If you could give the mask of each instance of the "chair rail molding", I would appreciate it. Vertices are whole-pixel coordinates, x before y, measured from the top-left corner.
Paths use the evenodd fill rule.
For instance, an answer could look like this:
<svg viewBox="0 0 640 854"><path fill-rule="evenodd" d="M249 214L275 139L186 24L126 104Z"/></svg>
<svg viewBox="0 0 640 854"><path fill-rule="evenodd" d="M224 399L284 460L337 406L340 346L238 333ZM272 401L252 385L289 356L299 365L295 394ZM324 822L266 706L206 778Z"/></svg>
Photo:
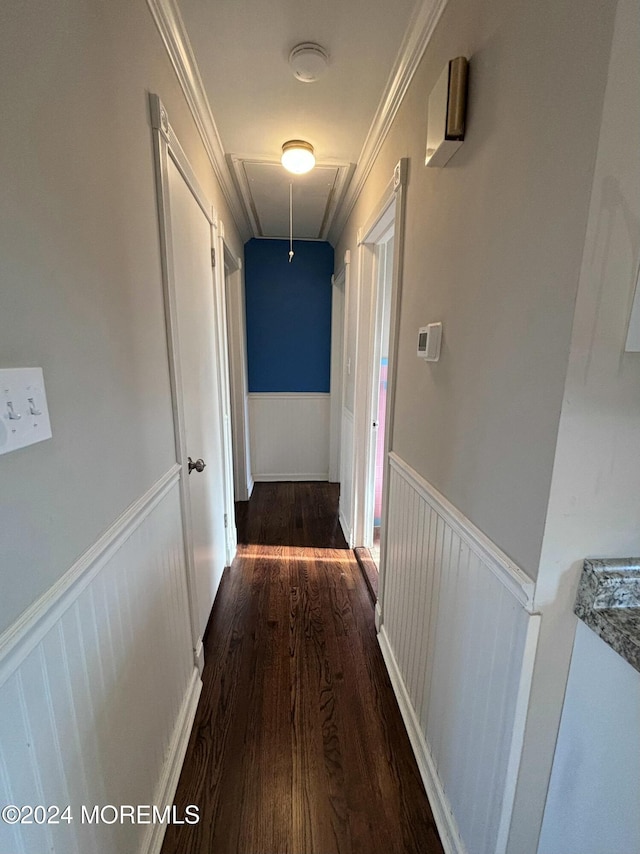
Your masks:
<svg viewBox="0 0 640 854"><path fill-rule="evenodd" d="M515 795L521 769L522 751L541 617L532 611L532 582L480 530L396 454L390 452L385 576L376 621L379 641L445 849L448 854L507 854L514 817Z"/></svg>
<svg viewBox="0 0 640 854"><path fill-rule="evenodd" d="M179 480L181 475L181 465L175 464L142 496L128 507L90 548L86 550L58 581L28 608L0 637L0 686L5 682L48 633L128 538L152 512Z"/></svg>
<svg viewBox="0 0 640 854"><path fill-rule="evenodd" d="M438 513L459 536L463 537L476 554L526 610L531 614L535 612L534 600L535 582L527 575L479 529L438 491L395 452L389 452L390 466L400 473L413 487Z"/></svg>
<svg viewBox="0 0 640 854"><path fill-rule="evenodd" d="M73 811L84 805L131 803L156 804L161 810L172 804L202 685L193 655L179 495L180 466L174 464L147 492L129 506L104 534L80 557L67 573L0 638L0 802L12 804L69 804ZM143 827L98 823L88 826L79 820L68 823L0 826L0 847L3 851L98 852L105 854L159 854L166 823Z"/></svg>

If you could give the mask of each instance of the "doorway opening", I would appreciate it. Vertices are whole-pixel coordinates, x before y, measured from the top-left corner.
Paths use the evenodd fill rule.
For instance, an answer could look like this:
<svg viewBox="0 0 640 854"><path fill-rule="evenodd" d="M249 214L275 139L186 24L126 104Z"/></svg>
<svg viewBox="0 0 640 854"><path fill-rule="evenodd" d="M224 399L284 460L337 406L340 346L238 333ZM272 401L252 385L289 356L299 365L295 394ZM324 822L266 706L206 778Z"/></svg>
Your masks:
<svg viewBox="0 0 640 854"><path fill-rule="evenodd" d="M378 570L380 562L380 535L382 520L383 485L384 471L387 385L391 320L391 302L393 267L394 227L392 223L388 229L375 245L375 258L377 274L377 299L374 326L373 362L371 376L372 448L368 486L371 496L367 503L371 509L368 524L367 540L371 556Z"/></svg>
<svg viewBox="0 0 640 854"><path fill-rule="evenodd" d="M244 285L241 260L235 257L223 239L224 281L224 290L226 314L227 349L229 373L231 419L231 433L233 484L234 502L244 502L249 501L253 487L251 472L249 430L248 399L248 384Z"/></svg>

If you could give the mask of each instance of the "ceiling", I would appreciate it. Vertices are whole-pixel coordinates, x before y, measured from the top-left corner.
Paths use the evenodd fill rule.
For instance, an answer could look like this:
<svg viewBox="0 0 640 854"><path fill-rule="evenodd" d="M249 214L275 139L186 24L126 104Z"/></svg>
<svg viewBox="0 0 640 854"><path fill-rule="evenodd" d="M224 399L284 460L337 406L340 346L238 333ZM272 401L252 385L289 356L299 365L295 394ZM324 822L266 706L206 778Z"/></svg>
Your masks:
<svg viewBox="0 0 640 854"><path fill-rule="evenodd" d="M238 189L253 236L282 238L289 236L289 183L293 183L293 225L296 238L326 239L346 197L355 168L362 159L373 123L400 63L421 0L325 0L321 3L293 0L177 0L224 154ZM296 80L287 61L293 46L311 41L320 44L329 55L329 66L320 80L310 84ZM290 176L278 162L283 142L293 138L304 138L314 146L318 166L305 176Z"/></svg>

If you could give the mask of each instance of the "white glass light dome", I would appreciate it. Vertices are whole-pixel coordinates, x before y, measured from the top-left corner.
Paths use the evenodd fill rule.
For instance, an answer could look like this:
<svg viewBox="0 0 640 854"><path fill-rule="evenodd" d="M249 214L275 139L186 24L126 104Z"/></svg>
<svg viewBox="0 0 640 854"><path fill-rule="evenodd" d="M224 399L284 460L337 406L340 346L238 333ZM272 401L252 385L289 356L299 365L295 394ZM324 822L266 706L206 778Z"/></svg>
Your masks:
<svg viewBox="0 0 640 854"><path fill-rule="evenodd" d="M294 174L303 174L311 170L315 165L315 159L313 146L308 142L301 140L291 140L283 144L281 162L285 169Z"/></svg>

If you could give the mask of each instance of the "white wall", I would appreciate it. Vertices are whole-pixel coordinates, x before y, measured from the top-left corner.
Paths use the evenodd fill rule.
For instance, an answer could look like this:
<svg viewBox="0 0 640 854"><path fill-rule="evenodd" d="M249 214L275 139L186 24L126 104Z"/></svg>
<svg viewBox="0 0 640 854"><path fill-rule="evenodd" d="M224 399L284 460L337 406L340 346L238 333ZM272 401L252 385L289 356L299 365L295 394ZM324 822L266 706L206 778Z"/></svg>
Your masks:
<svg viewBox="0 0 640 854"><path fill-rule="evenodd" d="M249 418L252 476L254 481L301 481L314 480L327 481L329 476L330 393L249 393Z"/></svg>
<svg viewBox="0 0 640 854"><path fill-rule="evenodd" d="M575 624L570 611L580 564L586 555L638 552L637 375L622 351L638 255L637 185L621 167L611 182L604 170L591 199L616 5L615 0L542 0L535 2L449 0L391 129L337 245L336 258L356 246L357 229L367 221L401 156L409 158L402 292L392 450L534 580L541 573L535 604L542 612L540 646L506 851L527 854L536 850L557 733ZM424 168L427 96L448 60L462 53L470 58L469 112L465 143L444 169ZM430 321L444 322L442 355L438 364L426 364L414 356L417 328ZM610 135L623 139L619 167L637 157L636 133L618 121L608 124ZM406 581L404 566L390 556L383 569L384 584ZM635 75L621 86L626 100L638 89ZM578 297L577 327L581 342L571 338ZM412 655L422 654L421 640L415 640ZM456 714L457 706L449 705L440 714Z"/></svg>
<svg viewBox="0 0 640 854"><path fill-rule="evenodd" d="M450 0L336 249L336 259L352 249L351 281L358 282L356 236L380 198L400 157L410 158L406 203L406 226L393 448L534 578L537 573L564 382L608 58L614 3L597 0L541 0L535 3L500 0ZM463 53L470 58L470 88L467 139L445 169L424 168L427 96L448 60ZM417 328L432 320L444 323L443 350L439 364L427 364L415 357Z"/></svg>
<svg viewBox="0 0 640 854"><path fill-rule="evenodd" d="M623 557L640 555L640 453L640 354L623 352L640 256L640 105L637 94L640 89L640 5L637 0L621 0L618 7L575 316L572 342L536 599L545 614L533 697L541 712L532 721L528 747L532 774L544 774L541 730L547 729L555 738L577 620L571 612L584 557ZM589 851L592 843L591 824L565 815L565 829L554 849L552 828L556 827L558 812L566 809L566 800L581 792L590 804L598 803L598 819L603 832L610 830L611 854L637 850L639 846L613 848L626 832L637 832L637 781L640 777L640 755L635 756L636 785L621 798L619 753L633 749L634 734L613 725L605 735L602 718L605 685L611 685L620 720L640 719L640 704L629 664L608 671L611 652L600 639L586 641L582 626L573 650L564 721L557 745L556 764L546 809L544 844L546 852ZM596 776L589 769L603 740L612 748L608 758L604 753ZM568 756L573 763L571 787L565 789ZM626 828L618 827L619 808L627 808ZM527 788L522 791L522 809L527 811ZM593 705L579 704L589 694ZM553 740L544 753L553 752Z"/></svg>
<svg viewBox="0 0 640 854"><path fill-rule="evenodd" d="M54 438L0 458L0 723L3 754L0 760L0 795L29 803L60 803L85 797L96 803L143 803L172 794L200 683L194 664L187 605L162 286L157 205L148 92L158 92L202 186L227 225L227 239L241 257L242 245L149 10L144 2L73 0L60 4L8 1L0 12L0 106L2 113L0 220L0 366L43 366ZM161 840L124 828L89 839L75 824L73 832L52 841L45 827L18 834L0 826L3 852L150 851ZM174 492L163 497L168 476Z"/></svg>
<svg viewBox="0 0 640 854"><path fill-rule="evenodd" d="M640 850L640 809L638 801L638 785L640 771L640 674L636 671L584 624L578 622L570 672L538 854L629 854Z"/></svg>
<svg viewBox="0 0 640 854"><path fill-rule="evenodd" d="M4 118L0 154L3 189L0 195L2 307L0 311L0 366L43 366L54 439L0 458L1 501L0 528L0 563L9 578L0 597L0 632L36 598L49 588L132 501L144 492L172 463L174 451L148 95L148 91L159 92L198 175L230 228L232 242L242 248L145 3L68 2L61 7L37 0L28 4L13 2L3 4L0 38L1 71L0 104Z"/></svg>

